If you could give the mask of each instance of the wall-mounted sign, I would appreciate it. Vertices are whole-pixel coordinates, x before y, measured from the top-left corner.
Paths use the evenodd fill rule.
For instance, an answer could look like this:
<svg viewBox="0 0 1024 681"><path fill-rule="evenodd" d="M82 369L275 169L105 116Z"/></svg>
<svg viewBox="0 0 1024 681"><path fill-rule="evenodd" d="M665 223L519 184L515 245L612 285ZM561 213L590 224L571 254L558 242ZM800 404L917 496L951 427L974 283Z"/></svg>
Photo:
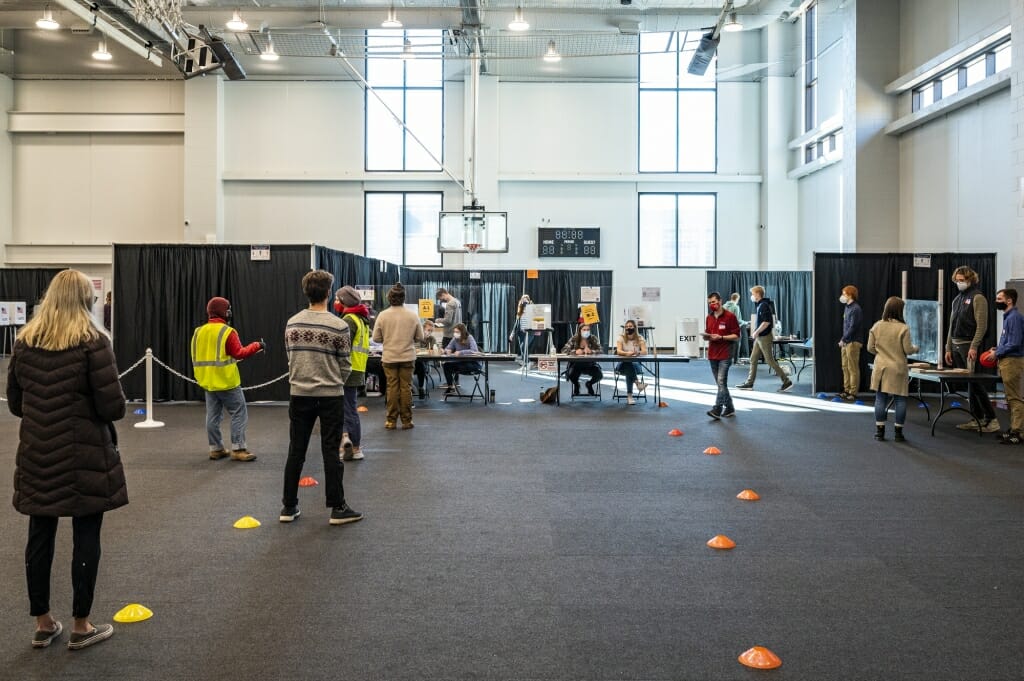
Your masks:
<svg viewBox="0 0 1024 681"><path fill-rule="evenodd" d="M913 260L913 266L916 268L931 268L931 258L930 254L925 254L923 255L914 255Z"/></svg>
<svg viewBox="0 0 1024 681"><path fill-rule="evenodd" d="M271 259L270 254L270 249L269 245L251 245L251 255L250 257L251 261L268 261Z"/></svg>
<svg viewBox="0 0 1024 681"><path fill-rule="evenodd" d="M644 302L660 302L660 287L642 287L641 292L641 300Z"/></svg>

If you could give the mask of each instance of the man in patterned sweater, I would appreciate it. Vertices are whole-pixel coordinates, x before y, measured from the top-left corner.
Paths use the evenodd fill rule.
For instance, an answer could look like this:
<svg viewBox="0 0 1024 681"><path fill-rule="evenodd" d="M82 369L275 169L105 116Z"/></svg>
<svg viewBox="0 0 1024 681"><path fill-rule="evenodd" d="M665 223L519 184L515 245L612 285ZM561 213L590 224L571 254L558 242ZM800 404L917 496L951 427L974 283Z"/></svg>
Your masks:
<svg viewBox="0 0 1024 681"><path fill-rule="evenodd" d="M285 332L285 345L289 365L290 399L289 407L290 435L289 452L284 474L283 505L279 518L280 522L292 522L301 515L298 506L298 485L313 427L319 417L321 432L321 446L324 468L326 504L331 510L329 524L338 525L362 520L362 515L347 506L343 486L343 465L338 456L344 421L344 384L351 370L350 358L351 342L348 324L328 311L327 304L332 292L333 277L328 271L316 270L306 274L302 281L302 289L309 301L309 307L288 319Z"/></svg>

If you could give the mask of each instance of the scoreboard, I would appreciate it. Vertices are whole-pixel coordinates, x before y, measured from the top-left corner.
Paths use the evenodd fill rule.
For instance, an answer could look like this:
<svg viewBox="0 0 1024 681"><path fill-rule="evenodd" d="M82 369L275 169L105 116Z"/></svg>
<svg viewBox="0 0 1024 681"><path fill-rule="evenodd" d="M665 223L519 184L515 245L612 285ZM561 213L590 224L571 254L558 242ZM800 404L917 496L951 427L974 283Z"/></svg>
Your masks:
<svg viewBox="0 0 1024 681"><path fill-rule="evenodd" d="M568 228L538 227L538 257L575 257L600 258L600 227Z"/></svg>

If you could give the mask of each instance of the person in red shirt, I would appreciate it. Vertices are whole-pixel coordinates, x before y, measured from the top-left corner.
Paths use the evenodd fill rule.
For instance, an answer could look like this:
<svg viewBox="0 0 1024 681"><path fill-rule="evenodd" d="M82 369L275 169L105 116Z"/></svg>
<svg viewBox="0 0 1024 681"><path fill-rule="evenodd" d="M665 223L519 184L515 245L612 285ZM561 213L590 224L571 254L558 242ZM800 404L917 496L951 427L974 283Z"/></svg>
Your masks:
<svg viewBox="0 0 1024 681"><path fill-rule="evenodd" d="M723 307L719 292L711 292L707 298L709 313L706 318L705 331L702 335L708 341L707 356L718 388L714 406L706 413L715 420L725 417L731 417L736 414L728 386L728 373L731 362L733 344L739 339L740 329L736 316Z"/></svg>

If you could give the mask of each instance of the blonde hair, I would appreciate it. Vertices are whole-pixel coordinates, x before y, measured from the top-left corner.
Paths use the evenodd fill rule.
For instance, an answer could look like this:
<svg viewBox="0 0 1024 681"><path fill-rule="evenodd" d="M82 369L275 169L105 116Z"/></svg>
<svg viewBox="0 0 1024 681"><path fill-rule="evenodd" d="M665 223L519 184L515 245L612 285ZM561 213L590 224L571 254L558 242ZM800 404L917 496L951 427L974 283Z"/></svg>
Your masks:
<svg viewBox="0 0 1024 681"><path fill-rule="evenodd" d="M751 286L750 291L753 294L758 295L764 298L765 292L764 286L756 285L752 287Z"/></svg>
<svg viewBox="0 0 1024 681"><path fill-rule="evenodd" d="M58 273L51 282L34 316L17 336L28 346L51 351L63 351L95 339L101 335L90 314L94 296L92 284L84 274L76 270L65 270Z"/></svg>

